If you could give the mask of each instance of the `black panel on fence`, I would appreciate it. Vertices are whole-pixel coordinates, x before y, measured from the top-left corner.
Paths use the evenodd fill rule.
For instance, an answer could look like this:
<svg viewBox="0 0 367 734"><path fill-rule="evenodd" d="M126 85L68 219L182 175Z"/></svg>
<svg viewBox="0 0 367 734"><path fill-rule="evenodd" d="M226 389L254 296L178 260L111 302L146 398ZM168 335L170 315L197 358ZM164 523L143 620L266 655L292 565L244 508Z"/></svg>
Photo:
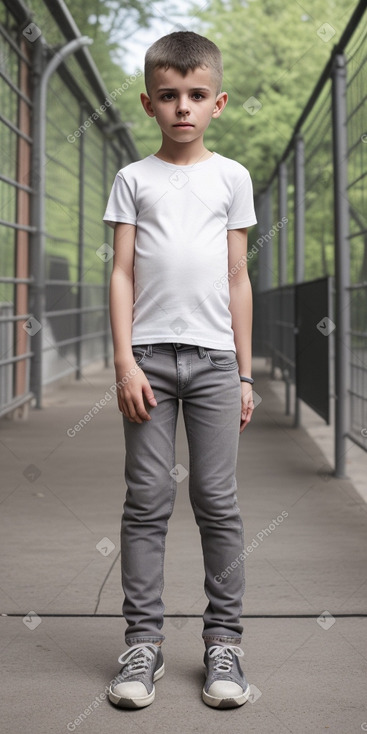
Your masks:
<svg viewBox="0 0 367 734"><path fill-rule="evenodd" d="M267 320L266 316L267 306L266 294L253 292L253 318L252 341L252 351L254 356L259 357L267 357L269 352L266 335L267 331Z"/></svg>
<svg viewBox="0 0 367 734"><path fill-rule="evenodd" d="M296 395L306 403L329 424L330 420L329 409L329 376L330 340L335 327L330 310L331 306L331 278L327 277L296 285Z"/></svg>

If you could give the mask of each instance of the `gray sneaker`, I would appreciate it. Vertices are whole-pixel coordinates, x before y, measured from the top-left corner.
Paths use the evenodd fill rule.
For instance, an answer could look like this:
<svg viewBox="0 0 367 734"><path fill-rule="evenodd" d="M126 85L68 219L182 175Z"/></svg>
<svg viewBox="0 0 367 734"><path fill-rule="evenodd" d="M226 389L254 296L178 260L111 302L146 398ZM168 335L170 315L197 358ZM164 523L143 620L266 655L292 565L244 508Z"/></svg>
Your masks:
<svg viewBox="0 0 367 734"><path fill-rule="evenodd" d="M142 643L130 646L128 650L119 657L118 662L123 666L118 674L111 682L108 696L110 701L117 706L123 708L138 708L147 706L153 702L155 697L155 689L154 682L164 675L164 665L161 647L151 643Z"/></svg>
<svg viewBox="0 0 367 734"><path fill-rule="evenodd" d="M202 693L203 700L207 705L217 708L230 708L242 705L248 700L250 693L250 687L240 666L238 658L244 655L242 650L239 646L223 645L212 645L206 649L204 656L204 662L207 672L207 678Z"/></svg>

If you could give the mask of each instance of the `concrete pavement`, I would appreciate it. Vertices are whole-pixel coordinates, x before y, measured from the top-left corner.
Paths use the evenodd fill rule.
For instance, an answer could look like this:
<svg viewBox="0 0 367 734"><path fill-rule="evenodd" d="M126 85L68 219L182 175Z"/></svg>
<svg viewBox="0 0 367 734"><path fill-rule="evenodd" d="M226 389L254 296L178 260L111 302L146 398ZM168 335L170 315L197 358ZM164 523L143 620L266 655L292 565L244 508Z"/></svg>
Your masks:
<svg viewBox="0 0 367 734"><path fill-rule="evenodd" d="M166 608L164 653L167 673L156 685L156 702L141 711L116 711L105 698L106 685L119 669L117 658L125 650L119 559L119 531L124 492L124 460L122 422L112 390L113 370L88 371L80 382L71 382L47 392L44 411L32 410L26 422L0 421L1 481L1 594L0 661L3 674L1 728L3 734L25 730L30 734L75 731L91 734L167 732L242 732L311 734L328 731L339 734L367 731L365 684L367 669L366 613L367 561L367 505L348 480L336 480L325 469L325 457L304 429L293 429L270 385L265 364L257 360L256 391L261 399L250 425L240 437L238 469L238 499L245 526L246 572L247 585L244 600L243 667L252 686L252 701L237 710L212 711L200 699L203 677L202 613L206 604L199 534L188 499L187 478L178 484L177 497L167 539L164 600ZM188 467L188 451L181 412L177 434L176 462Z"/></svg>

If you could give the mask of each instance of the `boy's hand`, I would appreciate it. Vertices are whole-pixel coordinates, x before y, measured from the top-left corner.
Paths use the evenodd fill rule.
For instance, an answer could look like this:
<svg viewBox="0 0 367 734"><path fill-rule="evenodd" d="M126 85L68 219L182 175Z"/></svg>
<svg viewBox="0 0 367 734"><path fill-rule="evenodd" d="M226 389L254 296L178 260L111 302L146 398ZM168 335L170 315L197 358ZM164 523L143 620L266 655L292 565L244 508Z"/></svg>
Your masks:
<svg viewBox="0 0 367 734"><path fill-rule="evenodd" d="M249 384L242 382L241 385L241 404L242 408L241 411L240 434L251 420L252 415L254 408L254 403L253 399L252 390Z"/></svg>
<svg viewBox="0 0 367 734"><path fill-rule="evenodd" d="M127 383L118 387L117 393L119 410L132 422L141 423L152 419L148 412L147 408L156 406L157 402L155 398L149 382L143 371L139 368L137 372L130 377ZM123 377L116 372L116 383L120 383ZM136 370L136 362L132 365Z"/></svg>

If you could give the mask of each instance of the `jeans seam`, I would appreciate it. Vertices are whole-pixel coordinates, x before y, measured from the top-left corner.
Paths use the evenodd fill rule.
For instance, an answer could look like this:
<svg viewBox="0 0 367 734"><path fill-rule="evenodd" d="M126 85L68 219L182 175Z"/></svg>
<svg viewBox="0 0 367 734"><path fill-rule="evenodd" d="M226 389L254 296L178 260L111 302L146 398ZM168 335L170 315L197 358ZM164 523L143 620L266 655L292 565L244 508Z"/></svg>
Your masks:
<svg viewBox="0 0 367 734"><path fill-rule="evenodd" d="M229 636L225 635L212 635L204 633L203 632L203 637L204 639L223 640L236 640L241 639L240 636L234 637Z"/></svg>
<svg viewBox="0 0 367 734"><path fill-rule="evenodd" d="M174 506L175 500L176 495L177 485L175 487L175 482L174 477L170 475L171 479L170 488L170 503L168 513L168 517L166 521L166 533L162 535L161 548L161 575L160 594L161 598L163 593L164 587L164 564L165 554L166 536L168 529L168 521L172 514ZM176 433L175 416L173 413L172 418L171 435L173 439L172 444L172 449L171 460L172 468L174 467L175 457L175 445Z"/></svg>

